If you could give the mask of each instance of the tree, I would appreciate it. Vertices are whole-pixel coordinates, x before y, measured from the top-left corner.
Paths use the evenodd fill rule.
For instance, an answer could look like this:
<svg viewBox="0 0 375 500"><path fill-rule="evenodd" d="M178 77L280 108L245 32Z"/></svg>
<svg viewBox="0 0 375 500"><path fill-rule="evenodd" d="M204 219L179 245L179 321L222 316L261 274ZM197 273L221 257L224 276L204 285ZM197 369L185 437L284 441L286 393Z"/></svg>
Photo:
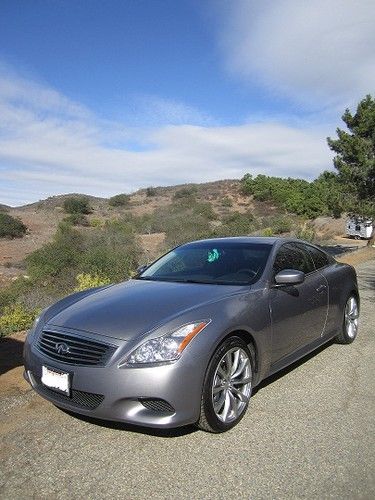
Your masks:
<svg viewBox="0 0 375 500"><path fill-rule="evenodd" d="M370 211L374 210L375 205L374 201L375 187L375 100L371 95L367 95L364 99L361 100L354 115L347 108L342 118L347 127L348 131L337 128L337 133L338 139L326 138L330 149L337 153L334 159L334 165L337 171L338 181L346 187L345 191L353 197L353 208L359 208L363 210Z"/></svg>

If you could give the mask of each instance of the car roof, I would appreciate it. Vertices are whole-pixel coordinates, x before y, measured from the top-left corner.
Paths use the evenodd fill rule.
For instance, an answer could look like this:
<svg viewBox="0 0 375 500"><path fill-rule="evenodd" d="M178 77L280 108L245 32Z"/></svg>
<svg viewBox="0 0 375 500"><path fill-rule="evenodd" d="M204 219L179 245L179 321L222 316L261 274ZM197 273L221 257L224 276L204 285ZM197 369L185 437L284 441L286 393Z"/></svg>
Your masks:
<svg viewBox="0 0 375 500"><path fill-rule="evenodd" d="M241 236L239 237L228 237L216 238L208 239L196 240L180 245L180 247L199 245L200 244L219 245L225 243L227 243L235 245L236 243L245 244L264 244L273 246L276 249L280 247L283 243L301 243L306 244L319 250L327 255L332 262L334 260L332 255L323 248L318 245L314 244L310 242L295 238L291 237L274 237L252 236L247 237Z"/></svg>
<svg viewBox="0 0 375 500"><path fill-rule="evenodd" d="M237 243L258 244L266 244L273 245L278 242L302 241L293 238L271 237L254 236L248 237L244 237L227 237L207 239L197 240L186 243L182 246L193 244L205 243L212 244L228 243L233 244Z"/></svg>

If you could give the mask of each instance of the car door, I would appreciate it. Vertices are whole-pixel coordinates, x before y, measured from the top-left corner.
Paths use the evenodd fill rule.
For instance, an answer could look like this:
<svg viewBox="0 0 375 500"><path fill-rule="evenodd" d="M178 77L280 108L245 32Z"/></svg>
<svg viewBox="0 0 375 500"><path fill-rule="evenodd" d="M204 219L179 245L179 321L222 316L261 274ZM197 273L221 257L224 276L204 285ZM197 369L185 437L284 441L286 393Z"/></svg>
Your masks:
<svg viewBox="0 0 375 500"><path fill-rule="evenodd" d="M324 329L328 304L328 288L326 279L316 270L310 253L299 244L287 243L280 247L275 258L273 266L273 276L284 269L295 269L305 272L305 281L298 285L273 288L270 294L270 308L273 328L272 345L272 363L273 363L309 344L320 337Z"/></svg>

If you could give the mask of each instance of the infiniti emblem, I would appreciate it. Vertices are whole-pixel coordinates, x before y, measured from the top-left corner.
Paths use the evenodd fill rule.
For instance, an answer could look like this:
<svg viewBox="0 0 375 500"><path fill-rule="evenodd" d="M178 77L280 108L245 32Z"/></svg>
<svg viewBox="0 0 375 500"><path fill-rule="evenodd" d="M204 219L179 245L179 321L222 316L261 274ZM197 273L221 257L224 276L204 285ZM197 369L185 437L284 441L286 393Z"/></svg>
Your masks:
<svg viewBox="0 0 375 500"><path fill-rule="evenodd" d="M69 346L65 343L56 343L55 348L56 352L61 355L66 355L70 352L69 350Z"/></svg>

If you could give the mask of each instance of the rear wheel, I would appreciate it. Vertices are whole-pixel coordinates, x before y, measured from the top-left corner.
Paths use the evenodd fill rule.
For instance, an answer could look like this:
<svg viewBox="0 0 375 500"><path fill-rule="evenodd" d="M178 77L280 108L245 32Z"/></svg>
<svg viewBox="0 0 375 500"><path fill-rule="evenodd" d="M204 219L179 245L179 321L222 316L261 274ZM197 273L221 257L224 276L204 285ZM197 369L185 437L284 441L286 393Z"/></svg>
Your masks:
<svg viewBox="0 0 375 500"><path fill-rule="evenodd" d="M341 333L335 338L339 343L346 344L352 343L356 337L358 332L358 327L359 309L358 302L357 298L352 294L347 300L344 311L344 315L342 329Z"/></svg>
<svg viewBox="0 0 375 500"><path fill-rule="evenodd" d="M208 368L202 393L201 408L201 414L197 425L205 431L217 433L226 431L235 426L243 417L247 409L252 390L252 357L249 349L245 342L238 337L231 337L219 346L212 358Z"/></svg>

